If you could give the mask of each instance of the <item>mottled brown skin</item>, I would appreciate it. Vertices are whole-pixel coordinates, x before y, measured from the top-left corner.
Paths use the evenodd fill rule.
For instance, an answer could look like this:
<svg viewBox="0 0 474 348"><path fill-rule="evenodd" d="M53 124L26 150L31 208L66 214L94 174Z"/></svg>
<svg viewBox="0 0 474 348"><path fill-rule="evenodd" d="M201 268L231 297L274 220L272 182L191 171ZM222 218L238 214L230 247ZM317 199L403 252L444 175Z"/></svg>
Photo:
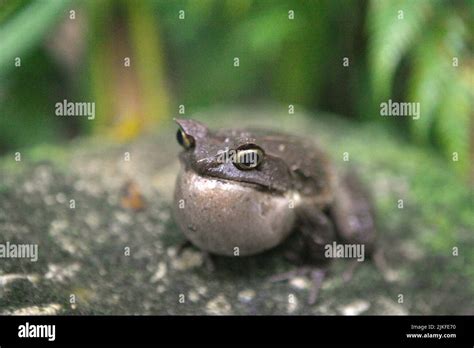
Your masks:
<svg viewBox="0 0 474 348"><path fill-rule="evenodd" d="M307 140L290 135L259 129L250 130L234 129L227 129L211 132L204 126L196 121L188 120L177 120L177 122L184 131L196 139L196 145L193 151L185 151L180 154L182 163L189 165L198 173L202 175L242 182L257 184L264 189L280 192L284 192L292 189L297 190L307 197L316 198L323 201L329 201L332 176L331 168L328 161L323 153L317 149ZM215 161L216 153L224 148L235 149L242 145L251 143L258 144L265 152L265 161L258 170L250 171L242 171L238 169L231 163L222 164Z"/></svg>
<svg viewBox="0 0 474 348"><path fill-rule="evenodd" d="M251 255L278 245L291 234L289 243L291 247L290 258L301 264L320 264L329 260L324 257L324 246L333 242L364 244L367 256L372 252L375 239L374 214L368 195L354 174L337 175L326 155L307 139L266 130L226 129L213 132L199 122L187 119L177 119L177 123L182 131L193 140L193 147L180 152L182 171L178 178L175 196L176 201L184 198L189 204L188 209L175 209L176 220L189 239L200 248L211 253L232 255L231 248L237 244L244 246L244 255ZM227 148L232 150L248 144L255 144L265 152L263 162L253 170L240 170L232 162L222 163L217 160L217 154ZM313 280L320 283L324 274L312 273ZM279 218L278 224L270 228L265 227ZM282 201L294 204L282 205ZM274 211L273 217L268 211ZM286 227L283 221L289 221Z"/></svg>

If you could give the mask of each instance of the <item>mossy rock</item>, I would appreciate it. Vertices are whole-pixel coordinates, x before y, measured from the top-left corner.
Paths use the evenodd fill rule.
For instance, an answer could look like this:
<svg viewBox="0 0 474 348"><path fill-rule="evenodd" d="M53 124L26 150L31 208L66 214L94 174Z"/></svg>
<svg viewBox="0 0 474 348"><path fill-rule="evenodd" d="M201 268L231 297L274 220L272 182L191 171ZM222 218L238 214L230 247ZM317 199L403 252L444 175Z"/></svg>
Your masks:
<svg viewBox="0 0 474 348"><path fill-rule="evenodd" d="M178 167L175 127L171 124L130 144L116 144L103 139L86 139L72 142L65 147L43 146L22 152L22 160L17 163L11 153L0 159L0 243L38 244L38 262L26 259L0 258L0 313L33 314L474 314L472 190L455 174L454 163L448 163L431 151L412 145L380 124L354 124L334 115L297 113L289 116L285 108L260 107L256 108L217 108L194 116L214 127L225 126L262 125L316 138L333 158L340 170L347 166L355 168L372 192L378 215L379 244L385 254L390 270L387 274L381 274L370 261L362 263L349 284L342 283L341 276L349 261L337 260L333 264L315 305L306 305L310 282L302 276L290 282L271 283L266 280L269 276L295 268L283 258L282 247L254 257L215 258L215 272L207 270L202 253L196 249L188 249L178 256L177 247L184 239L171 216L172 191ZM136 202L123 191L131 184L144 196ZM349 162L342 161L345 151L349 154ZM403 199L403 208L399 208L399 199ZM124 160L127 152L131 161Z"/></svg>

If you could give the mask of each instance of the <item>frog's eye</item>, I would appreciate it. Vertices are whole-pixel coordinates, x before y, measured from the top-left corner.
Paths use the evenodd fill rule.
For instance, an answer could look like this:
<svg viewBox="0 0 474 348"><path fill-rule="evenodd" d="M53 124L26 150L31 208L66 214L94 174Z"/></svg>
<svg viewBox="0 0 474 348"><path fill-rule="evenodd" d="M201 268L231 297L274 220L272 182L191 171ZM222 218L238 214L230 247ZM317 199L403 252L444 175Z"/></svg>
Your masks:
<svg viewBox="0 0 474 348"><path fill-rule="evenodd" d="M191 136L186 134L183 130L179 129L178 128L177 135L177 140L180 145L186 149L190 149L190 148L194 147L195 141L194 143L194 138Z"/></svg>
<svg viewBox="0 0 474 348"><path fill-rule="evenodd" d="M236 167L241 170L250 170L258 167L262 162L264 157L264 153L262 149L257 146L253 144L248 144L242 146L236 150L236 157L234 162L233 162Z"/></svg>

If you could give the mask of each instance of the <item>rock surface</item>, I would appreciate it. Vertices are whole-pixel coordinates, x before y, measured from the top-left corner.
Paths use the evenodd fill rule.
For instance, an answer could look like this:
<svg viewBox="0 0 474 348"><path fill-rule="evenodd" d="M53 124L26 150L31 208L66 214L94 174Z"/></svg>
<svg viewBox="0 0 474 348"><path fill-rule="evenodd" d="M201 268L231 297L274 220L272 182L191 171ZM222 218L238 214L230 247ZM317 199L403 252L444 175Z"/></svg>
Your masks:
<svg viewBox="0 0 474 348"><path fill-rule="evenodd" d="M284 259L281 248L253 257L216 257L214 273L207 270L205 256L198 249L188 248L178 255L177 248L184 239L171 216L172 192L178 165L176 155L179 149L174 140L175 128L170 125L154 135L144 137L131 144L119 145L100 139L89 139L73 142L65 148L45 146L22 152L22 160L17 162L13 153L0 159L0 244L38 244L38 260L11 258L0 258L0 313L9 314L322 314L362 315L369 314L474 314L474 282L473 278L472 197L467 187L450 169L450 165L432 154L403 143L380 126L348 124L332 114L310 118L302 114L288 115L278 110L217 109L195 117L211 120L220 115L219 121L207 121L216 125L248 124L245 117L249 112L261 114L252 123L275 126L304 135L317 136L341 168L348 164L342 161L343 153L348 151L350 166L356 168L373 193L379 217L380 245L385 253L390 269L383 276L369 260L358 268L351 282L345 284L340 277L349 264L347 260L335 260L315 306L306 304L310 282L302 276L289 282L269 283L266 279L274 274L291 270L293 266ZM404 208L398 208L400 198L404 201Z"/></svg>

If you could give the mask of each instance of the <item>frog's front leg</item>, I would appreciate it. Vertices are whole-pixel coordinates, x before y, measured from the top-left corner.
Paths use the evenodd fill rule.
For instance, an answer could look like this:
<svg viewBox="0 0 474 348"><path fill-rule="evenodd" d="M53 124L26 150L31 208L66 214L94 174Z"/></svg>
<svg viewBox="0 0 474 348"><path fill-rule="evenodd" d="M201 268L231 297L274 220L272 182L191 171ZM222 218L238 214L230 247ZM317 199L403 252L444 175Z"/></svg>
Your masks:
<svg viewBox="0 0 474 348"><path fill-rule="evenodd" d="M269 279L273 282L292 279L298 276L307 275L311 278L312 284L308 300L309 305L315 303L320 289L327 272L328 259L324 255L326 245L331 243L335 240L336 236L332 222L325 213L315 206L305 206L297 207L298 229L289 242L289 257L292 262L296 262L300 265L297 269L286 273L275 275Z"/></svg>

